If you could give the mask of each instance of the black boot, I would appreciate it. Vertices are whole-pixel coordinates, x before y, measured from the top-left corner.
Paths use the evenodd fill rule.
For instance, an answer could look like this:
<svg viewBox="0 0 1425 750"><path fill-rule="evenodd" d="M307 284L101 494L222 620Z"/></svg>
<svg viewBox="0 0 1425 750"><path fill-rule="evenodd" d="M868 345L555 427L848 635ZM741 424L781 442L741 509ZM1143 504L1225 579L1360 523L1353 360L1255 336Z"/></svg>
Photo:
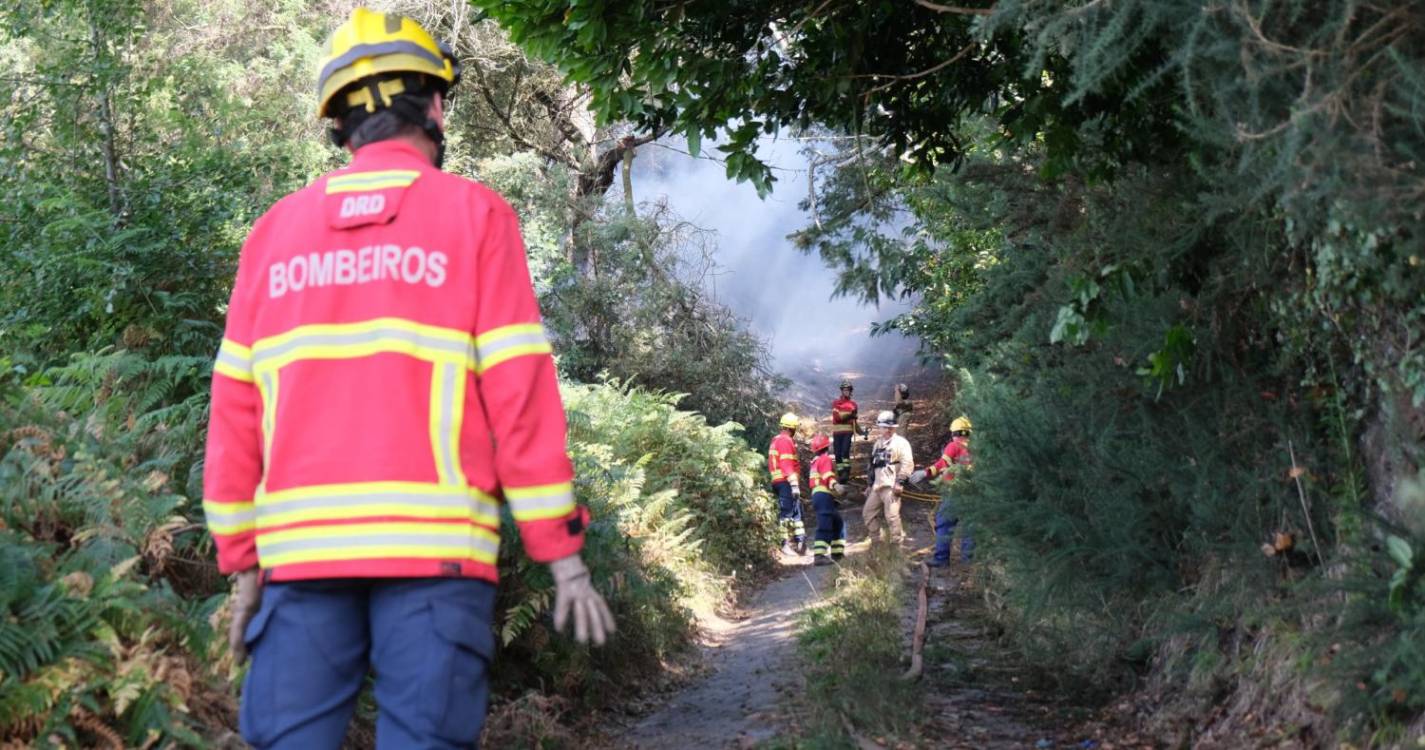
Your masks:
<svg viewBox="0 0 1425 750"><path fill-rule="evenodd" d="M814 565L819 566L824 566L833 564L831 559L827 556L823 554L818 554L814 556Z"/></svg>

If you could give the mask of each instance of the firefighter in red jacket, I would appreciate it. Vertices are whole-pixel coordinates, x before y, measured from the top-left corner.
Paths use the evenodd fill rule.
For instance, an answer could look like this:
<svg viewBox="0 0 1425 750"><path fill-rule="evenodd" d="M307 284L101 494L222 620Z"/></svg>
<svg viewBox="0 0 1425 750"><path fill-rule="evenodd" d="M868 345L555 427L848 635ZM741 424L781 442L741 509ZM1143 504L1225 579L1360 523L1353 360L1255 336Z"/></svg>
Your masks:
<svg viewBox="0 0 1425 750"><path fill-rule="evenodd" d="M781 432L771 441L768 454L768 467L772 482L773 492L778 498L779 518L784 534L783 554L803 555L806 549L804 524L800 498L799 478L800 469L793 435L800 423L796 414L788 413L783 415L780 421Z"/></svg>
<svg viewBox="0 0 1425 750"><path fill-rule="evenodd" d="M959 521L948 484L956 478L956 472L969 469L973 464L969 443L970 436L973 426L967 417L961 416L952 421L951 428L952 438L943 449L941 457L931 466L912 475L912 483L928 478L941 482L943 498L936 514L936 541L932 559L928 564L932 567L949 566L954 533ZM968 563L972 558L974 545L968 523L961 530L961 560Z"/></svg>
<svg viewBox="0 0 1425 750"><path fill-rule="evenodd" d="M575 503L564 416L549 345L542 328L515 214L498 195L476 183L441 171L444 102L460 71L452 54L409 18L357 8L329 40L319 75L317 116L334 120L333 141L353 152L351 163L278 202L256 222L242 250L214 374L204 480L204 508L222 572L237 574L230 639L236 658L252 657L241 695L240 727L244 738L258 748L334 748L340 745L369 669L375 672L376 742L382 748L457 748L477 743L486 711L501 506L508 506L530 557L549 564L556 585L554 621L561 630L572 613L577 640L602 643L614 624L579 555L589 514Z"/></svg>
<svg viewBox="0 0 1425 750"><path fill-rule="evenodd" d="M810 482L813 506L817 516L817 526L813 545L814 565L827 565L844 557L846 541L844 522L834 499L838 486L833 458L828 452L832 440L823 434L818 434L811 439L810 448L815 456L810 467Z"/></svg>
<svg viewBox="0 0 1425 750"><path fill-rule="evenodd" d="M832 424L836 475L838 483L845 485L850 479L850 458L852 441L857 427L858 405L852 398L855 386L848 380L842 380L840 384L840 397L832 403Z"/></svg>

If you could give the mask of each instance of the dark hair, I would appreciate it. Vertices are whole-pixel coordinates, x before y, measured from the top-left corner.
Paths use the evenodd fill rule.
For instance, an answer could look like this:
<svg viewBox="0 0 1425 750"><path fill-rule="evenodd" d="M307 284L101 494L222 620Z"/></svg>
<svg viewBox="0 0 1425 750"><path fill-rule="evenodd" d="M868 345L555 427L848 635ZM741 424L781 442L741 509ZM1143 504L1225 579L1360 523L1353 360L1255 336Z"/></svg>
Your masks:
<svg viewBox="0 0 1425 750"><path fill-rule="evenodd" d="M405 86L405 91L387 99L389 105L370 112L363 106L348 107L336 116L338 123L332 129L332 143L353 148L418 133L431 134L426 128L428 111L437 91L445 90L444 82L428 76L406 76L402 74L389 74L385 76L366 78L336 94L336 101L345 105L347 96L362 87L368 87L373 101L384 95L377 89L383 81L399 78Z"/></svg>
<svg viewBox="0 0 1425 750"><path fill-rule="evenodd" d="M423 133L423 127L403 117L391 108L384 108L368 114L364 109L354 109L347 112L341 119L340 127L346 134L347 144L354 150L368 144ZM428 110L433 100L433 94L412 95L403 93L396 98L405 101L407 107L423 113Z"/></svg>

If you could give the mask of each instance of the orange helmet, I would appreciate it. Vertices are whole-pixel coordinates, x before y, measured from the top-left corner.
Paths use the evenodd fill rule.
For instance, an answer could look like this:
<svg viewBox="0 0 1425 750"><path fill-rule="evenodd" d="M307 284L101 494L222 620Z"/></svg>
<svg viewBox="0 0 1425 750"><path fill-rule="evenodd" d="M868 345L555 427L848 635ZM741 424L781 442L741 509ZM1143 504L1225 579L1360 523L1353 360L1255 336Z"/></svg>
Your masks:
<svg viewBox="0 0 1425 750"><path fill-rule="evenodd" d="M825 450L830 446L830 438L824 434L819 433L812 438L810 442L810 448L815 453Z"/></svg>

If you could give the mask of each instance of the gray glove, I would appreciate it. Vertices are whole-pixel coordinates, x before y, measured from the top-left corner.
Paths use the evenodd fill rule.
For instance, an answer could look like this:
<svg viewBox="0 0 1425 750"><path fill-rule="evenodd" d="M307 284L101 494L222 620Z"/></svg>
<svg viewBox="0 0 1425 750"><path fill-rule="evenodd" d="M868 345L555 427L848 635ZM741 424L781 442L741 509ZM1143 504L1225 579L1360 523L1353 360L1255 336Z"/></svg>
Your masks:
<svg viewBox="0 0 1425 750"><path fill-rule="evenodd" d="M244 636L247 625L258 611L261 603L261 583L259 577L259 569L254 568L236 574L233 592L230 598L231 618L228 636L230 649L233 654L236 663L241 664L248 657Z"/></svg>
<svg viewBox="0 0 1425 750"><path fill-rule="evenodd" d="M592 640L595 645L603 645L607 637L615 631L614 619L603 598L592 586L590 574L579 555L575 554L552 562L549 567L555 581L556 589L554 620L555 629L562 632L572 610L574 621L574 637L577 642L586 643Z"/></svg>
<svg viewBox="0 0 1425 750"><path fill-rule="evenodd" d="M800 500L801 495L799 485L793 484L791 487L791 493L792 497L796 500Z"/></svg>
<svg viewBox="0 0 1425 750"><path fill-rule="evenodd" d="M910 484L919 484L925 480L927 476L927 471L924 469L920 469L913 472L910 476L908 480Z"/></svg>

